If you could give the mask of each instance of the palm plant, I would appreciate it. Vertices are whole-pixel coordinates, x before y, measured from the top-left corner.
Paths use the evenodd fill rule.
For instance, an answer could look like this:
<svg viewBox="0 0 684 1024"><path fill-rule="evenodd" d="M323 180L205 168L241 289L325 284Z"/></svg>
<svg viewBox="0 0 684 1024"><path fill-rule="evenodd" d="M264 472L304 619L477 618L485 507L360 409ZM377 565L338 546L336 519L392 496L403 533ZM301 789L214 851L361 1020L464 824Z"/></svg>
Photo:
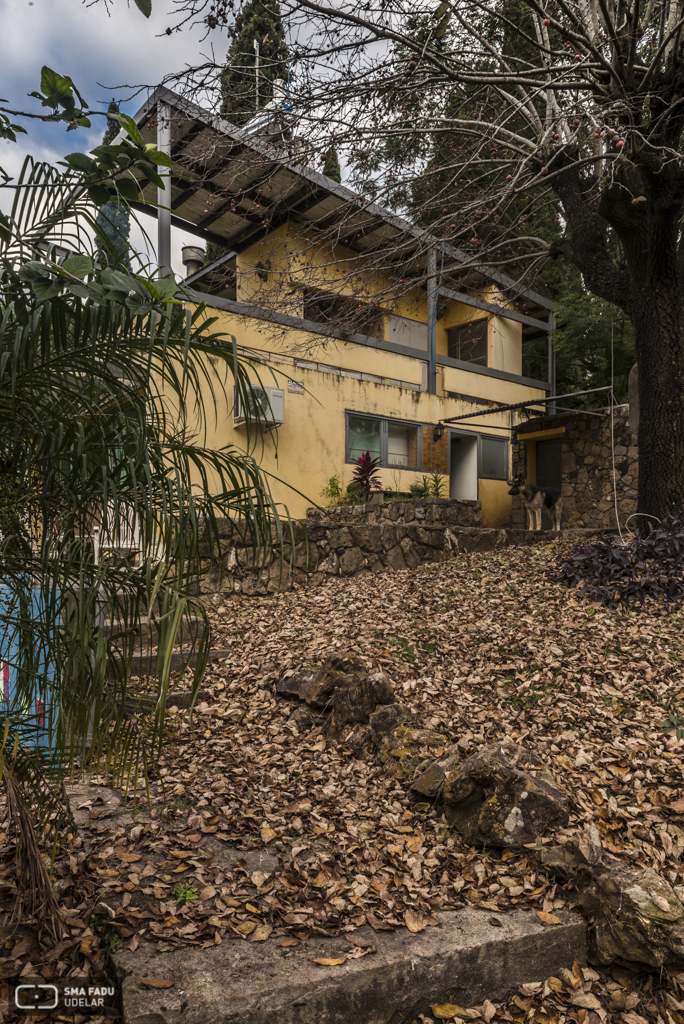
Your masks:
<svg viewBox="0 0 684 1024"><path fill-rule="evenodd" d="M232 383L248 409L251 386L234 339L221 336L205 309L185 310L172 278L157 280L130 272L117 249L99 232L92 197L110 198L107 169L76 169L59 170L28 160L18 181L12 213L0 216L0 701L0 770L16 840L25 913L41 912L56 935L62 926L39 850L40 839L58 827L61 803L55 782L77 766L98 765L111 773L115 784L135 790L162 743L172 652L182 631L190 637L186 657L194 656L193 700L207 663L209 639L206 611L198 597L198 579L220 552L220 524L226 517L244 525L258 567L283 528L266 479L249 453L230 447L215 450L204 443L205 427ZM131 664L144 628L156 635L155 713L148 719L122 714L130 702ZM98 268L95 253L109 244L112 265ZM134 142L128 147L141 165L149 156ZM224 385L207 359L223 361ZM151 175L162 155L149 153Z"/></svg>

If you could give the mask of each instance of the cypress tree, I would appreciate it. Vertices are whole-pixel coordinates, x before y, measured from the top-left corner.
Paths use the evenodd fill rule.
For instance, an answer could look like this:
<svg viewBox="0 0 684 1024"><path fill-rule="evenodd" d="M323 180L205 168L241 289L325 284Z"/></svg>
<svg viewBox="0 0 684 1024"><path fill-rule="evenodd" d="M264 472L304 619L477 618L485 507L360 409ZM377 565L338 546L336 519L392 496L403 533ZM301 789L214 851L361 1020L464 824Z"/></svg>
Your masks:
<svg viewBox="0 0 684 1024"><path fill-rule="evenodd" d="M236 17L235 22L228 30L232 39L221 81L223 99L222 113L236 125L243 126L253 117L257 109L266 105L273 98L273 83L275 79L287 79L287 63L289 55L278 0L249 0ZM255 69L256 55L254 49L254 40L258 40L260 49L259 66L258 104Z"/></svg>
<svg viewBox="0 0 684 1024"><path fill-rule="evenodd" d="M333 147L328 154L323 169L323 174L327 177L336 182L341 184L341 172L338 155L336 149Z"/></svg>
<svg viewBox="0 0 684 1024"><path fill-rule="evenodd" d="M111 247L128 267L128 261L125 257L130 231L130 218L127 206L115 201L111 201L102 206L97 218L97 226L106 237ZM121 129L117 121L108 116L107 125L102 144L107 145L111 144ZM99 251L99 257L102 262L110 262L112 254L103 247ZM119 112L119 104L113 99L108 106L108 114Z"/></svg>

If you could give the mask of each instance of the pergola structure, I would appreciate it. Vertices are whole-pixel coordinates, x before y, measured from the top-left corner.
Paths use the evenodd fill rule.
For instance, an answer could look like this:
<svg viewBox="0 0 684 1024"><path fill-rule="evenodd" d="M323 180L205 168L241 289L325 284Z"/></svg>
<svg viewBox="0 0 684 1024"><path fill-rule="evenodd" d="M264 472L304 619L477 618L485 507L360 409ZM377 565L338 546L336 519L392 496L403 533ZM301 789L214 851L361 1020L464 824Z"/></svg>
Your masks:
<svg viewBox="0 0 684 1024"><path fill-rule="evenodd" d="M144 140L172 157L173 166L162 190L143 179L141 200L130 205L158 220L158 262L161 274L171 273L171 226L216 243L228 251L220 260L207 264L186 281L210 295L225 287L226 271L235 257L289 221L375 261L426 288L428 315L429 390L434 392L436 371L435 326L438 298L447 298L522 324L523 342L548 336L548 391L554 393L555 368L550 333L554 325L549 300L500 273L475 262L466 253L324 176L306 164L300 146L281 137L276 144L203 109L163 87L158 87L134 117ZM499 306L468 293L493 285L505 296L507 306Z"/></svg>

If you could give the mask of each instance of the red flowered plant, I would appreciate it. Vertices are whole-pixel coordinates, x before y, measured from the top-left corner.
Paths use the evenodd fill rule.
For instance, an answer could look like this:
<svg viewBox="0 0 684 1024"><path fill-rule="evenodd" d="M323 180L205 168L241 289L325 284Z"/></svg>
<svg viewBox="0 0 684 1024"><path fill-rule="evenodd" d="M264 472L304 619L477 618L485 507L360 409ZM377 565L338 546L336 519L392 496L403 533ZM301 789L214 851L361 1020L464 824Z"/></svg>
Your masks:
<svg viewBox="0 0 684 1024"><path fill-rule="evenodd" d="M353 476L353 482L363 493L366 501L370 501L371 489L379 489L380 485L379 475L380 471L379 466L380 458L371 458L369 450L357 458L356 465Z"/></svg>

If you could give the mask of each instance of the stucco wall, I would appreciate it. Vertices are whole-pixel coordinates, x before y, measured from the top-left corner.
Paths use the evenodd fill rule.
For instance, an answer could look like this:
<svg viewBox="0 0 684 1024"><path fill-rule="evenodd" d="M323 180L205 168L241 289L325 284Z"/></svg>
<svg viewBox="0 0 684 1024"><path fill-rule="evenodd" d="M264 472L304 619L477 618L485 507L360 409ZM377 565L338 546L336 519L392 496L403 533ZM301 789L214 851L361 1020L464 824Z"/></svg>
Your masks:
<svg viewBox="0 0 684 1024"><path fill-rule="evenodd" d="M270 475L274 500L286 505L294 517L304 517L307 508L318 501L331 476L337 476L344 488L351 482L354 467L345 461L345 412L365 413L424 425L424 472L448 472L448 441L446 433L440 442L432 442L433 426L443 418L472 412L472 403L420 392L422 361L405 356L331 338L311 353L312 335L293 330L280 338L251 318L213 311L219 315L216 328L237 336L241 349L263 361L249 373L253 380L285 390L285 423L275 431L232 427L232 380L219 359L211 362L210 379L216 390L216 417L209 415L204 443L213 448L229 444L249 450ZM536 397L540 392L522 385L453 370L459 375L458 388L482 393L505 403ZM506 520L508 513L506 488L497 487L498 481L486 481L480 493L488 523L496 527ZM420 474L413 470L388 468L381 471L381 485L393 490L407 491ZM503 413L469 421L464 427L474 432L509 426L509 417ZM304 394L288 393L288 379L303 383ZM211 409L213 402L208 383L205 388L206 405Z"/></svg>

